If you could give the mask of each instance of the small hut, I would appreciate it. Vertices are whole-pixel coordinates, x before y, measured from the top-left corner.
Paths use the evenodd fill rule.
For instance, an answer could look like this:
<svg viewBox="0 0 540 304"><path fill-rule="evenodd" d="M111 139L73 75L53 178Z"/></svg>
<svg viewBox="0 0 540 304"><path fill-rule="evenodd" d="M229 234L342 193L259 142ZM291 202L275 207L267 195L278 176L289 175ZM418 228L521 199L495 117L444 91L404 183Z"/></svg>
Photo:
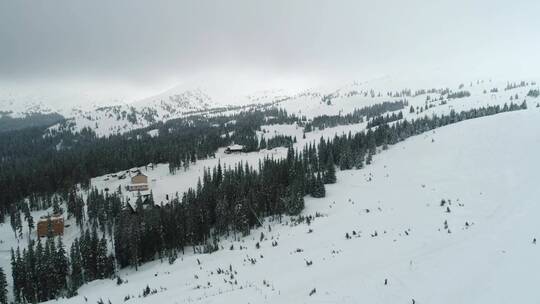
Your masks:
<svg viewBox="0 0 540 304"><path fill-rule="evenodd" d="M64 220L62 215L54 215L52 216L45 216L41 217L37 223L37 236L42 237L47 236L49 232L49 226L51 232L53 236L63 235L64 231Z"/></svg>
<svg viewBox="0 0 540 304"><path fill-rule="evenodd" d="M244 146L242 145L234 144L232 145L227 147L224 152L227 154L235 153L239 153L244 151Z"/></svg>
<svg viewBox="0 0 540 304"><path fill-rule="evenodd" d="M130 191L145 191L149 189L148 182L148 177L139 171L136 175L131 178L131 184L127 186L127 190Z"/></svg>

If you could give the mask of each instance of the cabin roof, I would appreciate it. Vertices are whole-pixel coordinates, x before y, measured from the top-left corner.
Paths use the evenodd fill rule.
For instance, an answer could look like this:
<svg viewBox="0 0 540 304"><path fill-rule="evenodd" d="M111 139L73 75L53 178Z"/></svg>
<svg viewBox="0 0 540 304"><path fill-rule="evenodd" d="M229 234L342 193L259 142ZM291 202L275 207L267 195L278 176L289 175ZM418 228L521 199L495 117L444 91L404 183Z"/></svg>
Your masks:
<svg viewBox="0 0 540 304"><path fill-rule="evenodd" d="M61 215L54 215L50 216L43 216L37 221L40 222L45 222L49 220L54 221L63 220L63 216Z"/></svg>
<svg viewBox="0 0 540 304"><path fill-rule="evenodd" d="M241 150L245 147L242 145L234 144L227 147L230 150Z"/></svg>

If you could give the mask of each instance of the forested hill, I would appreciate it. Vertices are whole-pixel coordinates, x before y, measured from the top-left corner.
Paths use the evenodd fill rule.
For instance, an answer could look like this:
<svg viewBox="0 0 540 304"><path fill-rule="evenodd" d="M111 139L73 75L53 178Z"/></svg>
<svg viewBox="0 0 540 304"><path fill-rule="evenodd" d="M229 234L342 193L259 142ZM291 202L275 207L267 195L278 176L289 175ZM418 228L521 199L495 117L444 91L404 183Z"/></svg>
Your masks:
<svg viewBox="0 0 540 304"><path fill-rule="evenodd" d="M48 136L43 136L43 128L30 128L0 133L0 205L3 215L8 209L9 205L31 194L49 194L59 191L65 191L78 183L86 185L91 177L150 163L169 162L173 168L180 167L184 164L212 156L218 148L234 142L245 146L246 151L258 150L259 142L255 132L263 123L289 123L298 120L282 110L272 110L244 112L230 116L219 116L208 118L201 116L173 120L124 134L99 137L90 129L83 129L80 133L62 132L51 132Z"/></svg>
<svg viewBox="0 0 540 304"><path fill-rule="evenodd" d="M63 121L64 117L57 113L31 113L23 115L20 117L12 117L11 113L5 112L4 113L0 112L0 132L4 132L23 129L28 128L33 128L33 127L45 129Z"/></svg>
<svg viewBox="0 0 540 304"><path fill-rule="evenodd" d="M52 194L58 191L66 192L75 184L87 185L91 177L154 163L169 163L172 172L193 162L213 156L217 149L233 143L243 145L246 152L269 149L279 146L289 146L295 139L289 136L271 136L267 138L256 136L261 125L284 124L295 123L305 128L305 132L312 130L313 126L306 118L288 114L285 110L276 108L243 110L235 114L210 116L198 115L156 123L151 126L126 133L100 137L91 128L85 128L75 134L69 130L50 130L43 136L43 128L32 128L0 133L0 154L2 158L0 165L0 207L4 215L9 205L31 194L36 195ZM405 108L406 102L399 100L364 107L347 116L324 116L316 119L318 128L361 122L388 112Z"/></svg>

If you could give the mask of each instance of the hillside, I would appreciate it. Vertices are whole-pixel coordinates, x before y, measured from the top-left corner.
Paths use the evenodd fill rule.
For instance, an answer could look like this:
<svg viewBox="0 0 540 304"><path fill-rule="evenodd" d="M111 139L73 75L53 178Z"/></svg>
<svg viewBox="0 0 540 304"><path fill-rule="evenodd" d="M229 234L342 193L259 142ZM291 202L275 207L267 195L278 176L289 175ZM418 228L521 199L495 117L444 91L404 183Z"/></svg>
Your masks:
<svg viewBox="0 0 540 304"><path fill-rule="evenodd" d="M484 80L471 81L467 84L456 83L451 86L433 86L428 82L414 86L406 86L407 82L397 79L382 78L363 82L354 82L336 86L316 87L296 92L276 90L260 91L247 95L240 95L232 97L212 94L201 89L186 89L180 86L151 97L128 104L97 107L90 110L74 109L64 116L68 118L65 124L53 128L63 127L76 132L88 127L99 136L124 133L135 129L147 127L158 122L195 115L213 115L220 114L229 115L243 110L267 108L277 106L286 110L291 114L310 119L322 115L341 115L352 113L355 109L393 100L406 100L420 108L433 107L443 105L446 111L468 109L472 107L490 104L503 104L511 101L516 93L522 98L526 96L528 89L537 88L536 82L526 81L517 82L517 87L515 82ZM450 98L449 93L469 92L471 96L461 96ZM451 104L448 99L454 99Z"/></svg>
<svg viewBox="0 0 540 304"><path fill-rule="evenodd" d="M538 234L529 215L519 219L520 214L534 214L534 158L540 146L537 139L539 111L537 99L527 93L537 86L534 82L500 83L478 81L447 88L386 90L366 89L370 84L354 84L331 90L313 90L266 103L258 103L242 108L208 108L200 112L176 112L180 115L205 114L165 124L126 124L126 129L116 129L118 118L130 120L142 114L134 106L144 107L147 117L165 117L170 105L186 106L185 101L195 98L203 108L211 104L202 91L165 101L159 96L134 105L128 115L122 112L123 106L99 108L97 117L87 117L85 122L66 124L75 130L86 124L102 135L150 126L144 129L109 139L78 136L44 137L37 129L38 147L50 152L33 151L14 145L24 154L20 157L7 149L3 165L13 171L7 160L16 160L25 175L37 171L23 162L35 155L54 166L60 162L73 175L61 173L61 183L68 177L77 177L75 172L86 165L106 175L77 180L97 190L91 192L81 184L71 189L80 199L84 221L79 222L68 191L28 198L16 209L7 210L23 218L21 225L12 215L1 225L0 264L6 273L12 298L10 248L25 248L29 238L35 239L35 231L28 232L24 205L31 205L34 220L53 211L55 203L68 212L63 242L68 251L82 238L81 230L99 229L105 250L124 282L117 287L116 280L96 280L97 276L86 278L76 297L61 301L76 303L85 297L92 302L108 298L113 302L149 303L174 298L180 302L267 302L271 303L325 301L390 303L412 301L456 301L488 303L492 294L471 294L467 286L474 280L498 291L505 281L518 281L508 269L526 254ZM145 246L144 240L132 241L121 220L127 218L139 227L158 224L155 229L167 229L168 214L177 216L176 224L201 219L202 224L175 228L174 233L187 238L175 247L135 257L141 265L136 272L131 258L120 260L121 248L133 243ZM284 213L296 214L275 203L268 212L262 201L254 201L255 209L241 209L245 193L267 201L270 189L278 188L276 201L293 207L289 193L294 193L295 175L304 183L305 208L299 216L280 216ZM138 171L147 174L155 208L139 210L138 193L126 191L130 178ZM345 170L337 172L337 185L325 181L326 197L314 199L315 174L329 175L328 164ZM210 170L219 166L228 171L229 182L219 181L218 196L203 198L208 188ZM260 184L251 184L247 175L255 177L262 162L271 164L264 174L275 174L280 166L295 164L283 171L289 173ZM227 228L215 234L219 218L197 216L199 210L217 214L219 202L226 202ZM226 154L223 146L236 141L255 145L242 153ZM242 237L236 222L237 209L248 219L247 229L255 227L247 237ZM518 291L530 281L525 281L492 298L499 300ZM211 254L200 254L209 244L221 249ZM537 278L522 265L521 276ZM266 107L278 107L295 116L287 116L284 112ZM496 278L485 284L480 276ZM298 150L291 158L289 145ZM518 241L511 238L518 233L524 236ZM152 216L158 216L160 222L150 222ZM507 266L490 269L493 263ZM519 205L508 205L508 201L520 201ZM19 142L6 137L6 142L12 144ZM244 167L237 176L230 172ZM186 200L186 195L191 198L201 196L200 200ZM147 239L153 228L142 233ZM130 215L128 205L137 210ZM52 182L52 171L45 171ZM221 242L210 244L217 236ZM471 278L457 281L456 276Z"/></svg>
<svg viewBox="0 0 540 304"><path fill-rule="evenodd" d="M528 89L537 89L536 83L529 81L518 82L496 81L489 79L473 80L468 83L427 81L415 83L402 78L393 78L389 76L360 82L356 81L339 85L318 86L299 90L271 90L255 91L249 94L225 94L214 90L180 85L155 95L131 102L109 101L96 102L84 94L63 96L65 100L74 99L86 106L73 106L65 101L62 106L55 106L44 96L20 97L9 95L0 95L0 111L12 118L24 117L38 113L45 114L58 113L66 118L65 122L51 126L50 131L62 131L79 132L86 128L92 130L98 136L106 136L114 134L121 134L134 130L147 127L157 123L193 115L209 115L237 113L243 110L278 106L300 117L312 118L322 115L343 115L352 112L358 108L388 101L402 99L421 106L435 106L448 99L448 93L469 92L472 96L460 96L461 101L467 103L466 108L470 108L472 100L477 106L481 103L500 104L509 101L510 96L516 93L526 94Z"/></svg>
<svg viewBox="0 0 540 304"><path fill-rule="evenodd" d="M268 222L245 239L222 241L222 249L212 254L194 255L188 251L172 265L158 261L144 265L138 271L124 270L119 273L125 283L119 286L112 280L93 281L79 290L80 296L60 302L65 303L81 303L85 297L92 304L101 298L117 304L130 295L128 303L188 303L308 303L323 302L358 303L411 303L413 298L418 303L484 303L535 302L540 300L532 291L540 278L538 248L531 241L540 235L535 215L540 211L535 200L540 194L535 182L537 157L540 153L539 128L540 111L532 109L466 121L408 139L375 156L374 164L360 170L338 172L338 184L327 186L327 197L320 199L306 198L306 208L302 214L315 216L310 225L303 223L293 225L287 218L282 223ZM139 297L147 285L158 293ZM264 237L259 249L255 248L262 231Z"/></svg>

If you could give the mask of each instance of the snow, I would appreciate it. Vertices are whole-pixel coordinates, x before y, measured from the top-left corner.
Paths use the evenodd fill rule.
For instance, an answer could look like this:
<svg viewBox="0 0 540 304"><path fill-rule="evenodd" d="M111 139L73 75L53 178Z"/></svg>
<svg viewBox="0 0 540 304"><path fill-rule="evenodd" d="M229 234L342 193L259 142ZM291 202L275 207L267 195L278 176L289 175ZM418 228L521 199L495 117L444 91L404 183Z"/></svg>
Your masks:
<svg viewBox="0 0 540 304"><path fill-rule="evenodd" d="M149 131L148 130L147 134L152 137L156 137L159 136L159 129L153 129Z"/></svg>
<svg viewBox="0 0 540 304"><path fill-rule="evenodd" d="M123 195L130 200L136 199L138 193L125 191L125 187L131 183L130 178L134 171L139 170L148 177L149 183L149 187L153 194L156 204L168 204L167 195L171 200L175 197L177 193L180 195L191 187L195 186L198 179L202 177L206 169L216 167L220 162L223 167L236 165L240 161L247 162L252 165L256 165L259 159L267 157L282 157L286 156L286 148L278 148L271 150L264 150L259 153L240 153L228 154L224 153L224 147L218 150L215 158L203 159L198 161L190 166L187 170L179 169L176 174L170 174L168 164L157 164L153 166L144 166L130 169L125 179L118 179L118 177L113 177L109 174L91 179L91 185L101 190L107 188L113 191L121 187ZM119 176L127 171L121 171L114 174Z"/></svg>
<svg viewBox="0 0 540 304"><path fill-rule="evenodd" d="M0 94L0 109L13 112L11 116L18 117L27 112L48 112L57 111L66 118L72 132L79 132L84 128L90 128L99 136L125 133L136 129L148 127L156 122L179 118L194 114L227 115L238 113L240 109L228 110L221 109L234 100L236 105L256 107L265 104L272 104L287 110L289 114L311 118L322 115L334 115L351 113L356 109L387 101L404 99L400 97L387 97L386 93L409 89L413 92L419 89L443 88L437 80L423 82L412 85L410 79L403 79L385 77L362 82L354 82L338 85L321 86L303 90L265 90L225 99L221 94L211 93L199 88L192 88L180 85L162 93L130 103L117 101L108 101L109 106L104 106L105 102L84 102L85 106L76 108L64 107L53 107L41 95L27 99L18 95ZM440 106L448 111L453 108L458 109L465 103L465 108L469 108L474 104L501 104L509 101L510 95L517 93L523 98L531 85L513 90L504 91L507 81L493 81L489 79L477 80L464 81L464 89L472 93L472 97L449 101L447 105ZM415 106L424 106L426 95L437 98L439 94L426 94L413 97L405 97L409 102ZM492 94L483 94L483 90L489 90L496 87L500 93ZM458 91L460 82L452 81L450 89ZM125 114L132 114L133 109L136 113L136 118L129 119ZM325 96L332 96L330 104L323 100ZM60 125L52 126L52 130L59 129ZM371 97L371 90L375 95Z"/></svg>
<svg viewBox="0 0 540 304"><path fill-rule="evenodd" d="M415 298L416 303L535 303L540 301L535 289L540 277L540 249L531 239L540 237L540 228L536 216L540 212L538 178L538 156L540 152L540 110L531 106L529 110L501 114L462 122L408 139L375 156L373 164L361 170L338 172L338 183L327 187L327 196L322 199L306 198L305 215L323 214L308 225L304 223L295 225L286 217L282 224L267 219L263 228L253 231L251 235L236 242L232 237L222 242L223 249L211 254L193 255L189 249L172 265L158 261L143 265L138 271L128 269L121 271L120 276L128 282L117 287L115 280L94 281L79 290L79 296L50 303L82 303L86 297L89 303L110 299L112 303L121 303L128 294L132 298L124 303L409 303ZM230 156L219 154L219 158L197 162L196 167L174 178L185 178L182 183L191 184L202 167L214 164L220 159L222 163L243 159L256 162L258 153ZM158 292L147 297L138 297L147 285ZM228 271L232 265L234 280L227 274L217 274L218 268ZM450 214L440 205L442 198L450 203ZM262 231L266 235L259 250L255 246ZM167 174L157 174L165 183ZM10 232L8 223L0 227ZM443 227L446 220L451 233ZM310 291L315 288L317 292L309 297ZM271 245L272 241L278 241L276 248ZM151 179L153 171L145 172ZM154 171L163 169L160 164ZM344 238L347 232L352 238Z"/></svg>
<svg viewBox="0 0 540 304"><path fill-rule="evenodd" d="M242 150L244 147L242 145L234 144L229 146L228 145L228 149L233 150Z"/></svg>
<svg viewBox="0 0 540 304"><path fill-rule="evenodd" d="M437 100L433 107L421 113L410 113L407 106L402 113L407 119L510 102L510 96L520 95L517 104L526 99L530 109L462 122L411 138L374 157L374 163L362 170L338 172L338 184L327 186L327 197L322 199L306 198L305 215L323 214L310 224L292 225L289 218L280 224L267 219L264 226L241 240L228 239L222 242L223 249L211 255L192 255L190 248L172 265L158 261L144 265L137 271L128 268L119 273L127 283L120 286L109 280L91 282L79 290L80 296L70 299L61 299L59 303L82 303L85 296L92 304L101 298L120 304L128 294L133 298L125 303L170 303L172 298L177 303L201 302L206 303L309 303L314 302L365 303L411 303L413 298L419 303L479 303L540 302L540 297L534 294L534 284L540 280L540 260L537 247L531 244L532 238L540 238L540 226L535 218L540 208L534 201L540 193L536 186L540 145L540 109L535 107L539 100L525 97L531 86L504 91L507 82L486 81L470 86L466 81L463 89L472 92L470 97L451 100L441 106ZM391 79L385 78L378 82L355 83L339 88L316 89L295 95L280 96L280 105L290 113L308 116L345 114L365 106L398 99L385 96L386 92L404 88L390 85ZM217 151L215 158L200 160L172 176L166 163L133 168L129 172L139 169L148 176L150 188L158 205L194 186L205 170L218 165L233 166L242 160L255 167L263 157L285 158L287 149L281 148L250 153L225 154L223 148ZM303 134L303 128L297 125L263 125L257 135L269 139L277 135L289 135L297 138L296 148L339 134L365 131L365 123L316 130ZM119 121L108 111L74 110L75 131L88 126L102 136L148 126L148 122L133 124L124 119ZM28 238L26 227L22 240L15 239L7 218L0 226L0 266L4 268L11 286L9 249L18 245L24 247ZM133 172L121 181L111 173L91 180L92 186L113 191L120 187L127 199L134 200L136 194L125 191ZM78 233L72 219L66 221L64 242L68 248ZM426 95L436 98L439 94L426 94L406 99L414 107L425 107ZM372 88L385 97L346 94L352 91L368 91ZM233 277L216 274L217 268L228 269L230 264L237 273ZM147 284L159 292L146 298L138 298ZM330 106L321 101L321 95L334 95ZM259 250L254 248L262 231L266 237ZM442 198L451 202L449 214L440 204ZM32 212L34 220L52 211ZM171 119L171 115L159 110L159 119ZM483 93L494 87L500 89L497 94ZM158 129L148 131L149 136L158 136ZM266 98L251 96L250 100L260 102ZM314 287L317 293L310 297L309 293ZM451 232L443 228L446 220ZM253 266L248 257L258 260ZM278 247L271 246L272 241L278 241ZM313 265L307 267L306 260L313 261ZM451 90L458 91L458 82ZM158 104L154 99L145 101ZM348 232L352 239L344 238Z"/></svg>

